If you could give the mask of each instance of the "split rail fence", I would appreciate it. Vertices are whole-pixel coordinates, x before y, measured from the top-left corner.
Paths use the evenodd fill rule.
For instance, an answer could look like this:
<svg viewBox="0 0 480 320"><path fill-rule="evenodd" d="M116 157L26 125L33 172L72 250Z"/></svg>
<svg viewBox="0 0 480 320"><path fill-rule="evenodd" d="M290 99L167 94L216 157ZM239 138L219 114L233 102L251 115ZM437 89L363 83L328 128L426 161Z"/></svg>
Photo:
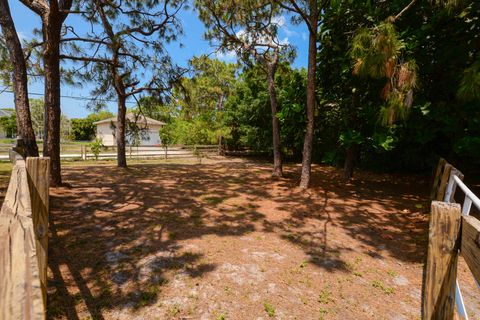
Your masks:
<svg viewBox="0 0 480 320"><path fill-rule="evenodd" d="M480 280L480 220L470 215L472 204L480 211L480 200L463 182L464 175L457 169L443 159L440 159L436 172L431 196L432 200L429 230L429 239L423 298L423 319L453 319L457 317L468 320L468 314L457 278L457 265L459 254L463 257L478 284ZM464 196L462 205L455 203L455 196L458 188ZM455 305L457 311L455 315Z"/></svg>
<svg viewBox="0 0 480 320"><path fill-rule="evenodd" d="M13 167L9 184L0 213L0 320L24 319L34 320L45 319L46 301L47 269L48 234L49 196L49 158L29 158L24 159L17 153L12 150L11 155Z"/></svg>
<svg viewBox="0 0 480 320"><path fill-rule="evenodd" d="M171 146L166 149L160 146L129 146L126 147L126 156L130 159L148 159L152 158L157 159L183 159L207 157L209 156L218 154L219 150L217 145L203 145ZM89 145L84 144L62 143L60 147L61 158L67 160L92 160L96 158L96 156ZM102 147L97 159L116 159L117 155L117 150L116 146ZM11 144L0 144L0 161L9 161L9 153L12 147ZM42 149L41 145L38 146Z"/></svg>

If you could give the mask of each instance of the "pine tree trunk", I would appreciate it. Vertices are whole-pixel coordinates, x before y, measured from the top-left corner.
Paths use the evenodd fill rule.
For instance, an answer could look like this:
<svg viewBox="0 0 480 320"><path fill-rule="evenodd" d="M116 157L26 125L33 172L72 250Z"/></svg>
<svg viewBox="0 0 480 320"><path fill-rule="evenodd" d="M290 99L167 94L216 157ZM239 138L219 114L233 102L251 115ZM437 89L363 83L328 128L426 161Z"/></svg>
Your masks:
<svg viewBox="0 0 480 320"><path fill-rule="evenodd" d="M220 156L224 156L225 154L225 150L223 142L223 137L221 136L219 136L218 143L218 155Z"/></svg>
<svg viewBox="0 0 480 320"><path fill-rule="evenodd" d="M38 149L32 124L29 106L28 93L27 71L26 64L20 41L18 37L7 0L0 0L0 23L9 54L13 69L13 77L12 77L17 126L17 134L22 138L26 156L38 157Z"/></svg>
<svg viewBox="0 0 480 320"><path fill-rule="evenodd" d="M94 2L100 16L103 27L111 42L112 59L111 72L114 87L117 94L118 102L118 109L116 129L117 159L117 166L125 168L127 167L126 152L126 99L127 98L125 85L118 69L119 65L119 51L120 45L117 38L114 33L111 25L103 8L103 1L96 0Z"/></svg>
<svg viewBox="0 0 480 320"><path fill-rule="evenodd" d="M225 149L223 143L223 137L221 134L218 139L218 155L223 156L225 155ZM222 112L223 110L223 100L224 100L223 96L221 96L218 103L217 108L219 112Z"/></svg>
<svg viewBox="0 0 480 320"><path fill-rule="evenodd" d="M272 122L273 151L274 161L274 166L272 176L277 177L283 177L282 162L281 152L280 145L280 126L277 114L278 105L275 86L274 79L276 69L276 65L269 65L267 70L268 84L269 95L270 99Z"/></svg>
<svg viewBox="0 0 480 320"><path fill-rule="evenodd" d="M126 133L126 99L123 95L118 95L118 109L116 131L117 155L117 167L127 167L126 152L126 143L125 139Z"/></svg>
<svg viewBox="0 0 480 320"><path fill-rule="evenodd" d="M307 119L306 131L304 140L301 178L300 184L300 188L305 189L309 187L311 176L312 152L313 145L314 127L315 104L316 104L315 92L316 86L315 84L316 80L316 75L317 35L317 19L313 18L312 24L315 28L314 32L310 32L309 39L308 64L307 83L307 103L306 107ZM311 16L315 16L315 12L313 12Z"/></svg>
<svg viewBox="0 0 480 320"><path fill-rule="evenodd" d="M360 144L352 143L346 150L346 156L344 166L344 179L347 180L351 179L353 175L355 165L358 155L360 147ZM349 113L349 119L348 119L351 128L357 128L361 122L358 119L357 109L358 110L359 99L357 90L352 90L352 109Z"/></svg>
<svg viewBox="0 0 480 320"><path fill-rule="evenodd" d="M357 158L359 146L353 143L347 148L346 152L346 156L344 164L344 179L348 180L352 178L354 169L354 166Z"/></svg>
<svg viewBox="0 0 480 320"><path fill-rule="evenodd" d="M45 127L43 157L50 157L50 186L58 186L62 184L61 173L60 150L60 118L61 114L60 101L60 34L62 22L61 18L57 15L51 13L43 18L44 58L45 90Z"/></svg>

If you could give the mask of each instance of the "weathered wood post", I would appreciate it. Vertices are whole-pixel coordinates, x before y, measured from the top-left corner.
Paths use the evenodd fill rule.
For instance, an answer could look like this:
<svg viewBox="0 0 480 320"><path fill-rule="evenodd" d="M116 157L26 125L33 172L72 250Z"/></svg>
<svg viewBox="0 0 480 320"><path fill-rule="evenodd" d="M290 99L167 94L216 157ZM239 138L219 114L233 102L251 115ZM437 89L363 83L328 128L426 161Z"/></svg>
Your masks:
<svg viewBox="0 0 480 320"><path fill-rule="evenodd" d="M455 306L455 288L457 269L458 252L460 245L460 236L461 216L460 205L436 201L432 201L429 229L429 238L425 280L425 289L423 299L423 319L453 319Z"/></svg>
<svg viewBox="0 0 480 320"><path fill-rule="evenodd" d="M470 216L462 216L462 228L461 251L462 255L473 274L477 282L480 282L480 221L474 217Z"/></svg>
<svg viewBox="0 0 480 320"><path fill-rule="evenodd" d="M432 199L435 200L440 201L444 201L444 199L448 182L450 178L450 174L453 166L448 163L446 163L444 167L444 170L440 178L440 183L437 191L436 198Z"/></svg>
<svg viewBox="0 0 480 320"><path fill-rule="evenodd" d="M35 234L36 254L38 260L39 274L43 299L46 308L47 269L48 249L48 232L49 210L49 182L50 158L36 158L27 157L26 164L27 175L31 201L32 215L33 225Z"/></svg>
<svg viewBox="0 0 480 320"><path fill-rule="evenodd" d="M446 160L442 158L440 158L436 169L433 181L430 198L432 200L436 200L439 187L440 187L440 181L442 177L445 165L447 164Z"/></svg>
<svg viewBox="0 0 480 320"><path fill-rule="evenodd" d="M16 151L12 151L11 156L14 164L10 181L0 213L0 319L10 320L17 319L27 319L38 320L45 319L46 293L47 248L48 208L48 177L49 159L30 158L26 161Z"/></svg>

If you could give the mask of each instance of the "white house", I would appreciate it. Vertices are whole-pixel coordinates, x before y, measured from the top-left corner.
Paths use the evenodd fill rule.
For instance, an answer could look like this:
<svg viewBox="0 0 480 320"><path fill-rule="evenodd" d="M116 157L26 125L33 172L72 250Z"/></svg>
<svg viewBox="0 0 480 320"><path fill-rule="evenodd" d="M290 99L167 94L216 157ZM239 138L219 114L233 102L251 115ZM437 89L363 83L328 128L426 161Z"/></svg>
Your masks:
<svg viewBox="0 0 480 320"><path fill-rule="evenodd" d="M126 114L127 121L134 122L141 130L141 140L140 145L160 145L161 141L159 135L159 129L166 123L140 115L135 115L131 113ZM117 122L117 117L111 118L95 122L96 128L96 137L101 138L105 146L112 146L116 145L115 130ZM127 131L127 144L131 144L131 138Z"/></svg>

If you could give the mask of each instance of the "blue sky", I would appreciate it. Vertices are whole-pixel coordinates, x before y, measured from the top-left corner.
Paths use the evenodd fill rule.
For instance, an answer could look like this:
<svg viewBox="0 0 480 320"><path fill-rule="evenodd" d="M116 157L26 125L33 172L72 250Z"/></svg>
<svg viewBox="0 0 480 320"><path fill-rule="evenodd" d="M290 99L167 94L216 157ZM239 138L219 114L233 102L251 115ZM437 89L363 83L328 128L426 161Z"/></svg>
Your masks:
<svg viewBox="0 0 480 320"><path fill-rule="evenodd" d="M203 37L205 30L203 23L197 18L197 13L190 9L184 10L180 13L180 18L183 24L184 34L177 43L170 44L168 47L169 52L174 61L179 65L186 66L190 58L203 54L209 54L215 51L215 48L210 45ZM305 67L307 63L307 28L303 25L294 26L289 23L289 19L280 17L283 23L279 33L279 39L286 40L296 48L297 52L297 57L293 64L296 67ZM12 13L18 33L21 38L29 39L33 37L33 29L41 27L40 19L18 1L9 0ZM61 101L62 113L71 118L84 117L91 112L86 107L87 101L63 97ZM91 86L87 85L81 88L62 84L61 91L62 96L76 96L89 97ZM29 92L32 98L42 98L32 94L36 93L43 93L43 81L31 81L29 84ZM0 107L13 107L13 94L5 92L0 94ZM236 58L234 54L228 52L224 54L215 52L212 56L227 62L235 62ZM66 23L75 25L80 27L84 22L77 17L70 15L67 19ZM116 106L114 102L108 105L109 110L115 113Z"/></svg>

